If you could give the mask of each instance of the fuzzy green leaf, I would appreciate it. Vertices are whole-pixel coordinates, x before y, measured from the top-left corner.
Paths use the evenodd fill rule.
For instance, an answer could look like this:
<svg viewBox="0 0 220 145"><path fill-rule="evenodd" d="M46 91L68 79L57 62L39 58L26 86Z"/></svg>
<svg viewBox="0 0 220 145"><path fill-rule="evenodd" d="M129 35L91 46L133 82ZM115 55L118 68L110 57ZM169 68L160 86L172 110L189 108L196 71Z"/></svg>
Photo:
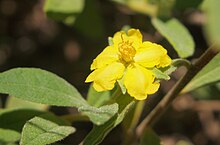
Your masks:
<svg viewBox="0 0 220 145"><path fill-rule="evenodd" d="M127 95L123 95L117 98L116 102L119 104L119 111L117 115L116 115L107 122L105 124L98 126L94 126L92 130L87 136L84 141L83 145L96 145L100 143L106 136L110 131L123 121L124 118L128 111L133 107L135 102L132 97L131 97L126 94Z"/></svg>
<svg viewBox="0 0 220 145"><path fill-rule="evenodd" d="M190 33L183 24L180 23L177 19L173 18L166 22L164 22L157 18L153 18L152 21L152 23L157 30L165 37L174 48L175 50L181 58L185 58L193 55L195 46L194 41Z"/></svg>
<svg viewBox="0 0 220 145"><path fill-rule="evenodd" d="M103 106L99 108L91 107L93 106L80 107L79 110L81 112L84 114L85 114L91 118L89 119L97 125L101 125L103 124L113 116L118 110L118 105L117 103L113 103L115 104L107 105Z"/></svg>
<svg viewBox="0 0 220 145"><path fill-rule="evenodd" d="M15 69L0 73L0 93L10 94L11 95L18 98L29 101L39 103L51 105L62 106L70 106L80 108L85 108L83 109L78 109L81 111L86 110L84 114L87 114L91 121L98 121L92 123L98 124L96 125L105 123L109 119L117 113L117 107L114 106L113 108L108 110L110 112L106 112L106 108L109 108L109 106L103 107L101 109L90 106L79 93L75 88L63 79L54 74L40 69L32 68L19 68ZM97 117L102 120L93 119ZM92 107L94 109L85 109ZM102 111L102 114L99 112Z"/></svg>
<svg viewBox="0 0 220 145"><path fill-rule="evenodd" d="M35 117L27 122L24 126L22 133L20 144L25 145L41 145L50 144L52 143L63 139L74 132L75 132L75 129L73 127L67 126L60 126L57 124L48 120L39 117Z"/></svg>
<svg viewBox="0 0 220 145"><path fill-rule="evenodd" d="M79 107L85 104L87 104L86 102L79 93L76 89L67 82L61 78L56 75L46 71L40 69L32 68L17 68L1 73L0 74L0 92L2 93L9 94L12 96L29 101L45 104L51 105L62 106L70 106Z"/></svg>

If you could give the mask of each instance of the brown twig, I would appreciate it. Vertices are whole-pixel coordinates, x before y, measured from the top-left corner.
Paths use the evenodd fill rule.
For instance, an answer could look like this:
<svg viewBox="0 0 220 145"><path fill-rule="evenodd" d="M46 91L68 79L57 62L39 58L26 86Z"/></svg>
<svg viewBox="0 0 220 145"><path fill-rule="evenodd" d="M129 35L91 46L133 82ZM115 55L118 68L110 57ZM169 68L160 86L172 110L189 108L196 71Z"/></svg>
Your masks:
<svg viewBox="0 0 220 145"><path fill-rule="evenodd" d="M211 59L220 51L220 49L216 48L217 47L212 46L189 68L187 72L174 86L166 95L157 105L147 116L138 126L136 130L136 138L141 138L139 137L143 134L144 128L145 130L146 126L152 126L161 116L169 107L172 102L178 95L181 91L191 80Z"/></svg>

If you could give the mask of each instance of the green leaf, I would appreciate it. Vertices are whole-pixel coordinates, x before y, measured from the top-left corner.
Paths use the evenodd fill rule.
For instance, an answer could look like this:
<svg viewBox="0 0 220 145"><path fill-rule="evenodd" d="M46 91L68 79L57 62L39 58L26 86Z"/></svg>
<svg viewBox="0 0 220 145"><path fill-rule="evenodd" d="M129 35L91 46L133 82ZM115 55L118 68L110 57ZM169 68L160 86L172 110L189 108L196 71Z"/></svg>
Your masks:
<svg viewBox="0 0 220 145"><path fill-rule="evenodd" d="M63 139L74 132L75 132L75 129L73 127L67 126L60 126L57 124L48 120L38 117L34 117L34 118L28 121L24 126L22 133L20 144L25 145L41 145L50 144L52 143Z"/></svg>
<svg viewBox="0 0 220 145"><path fill-rule="evenodd" d="M122 95L119 97L118 97L116 101L119 105L119 110L117 115L116 115L107 122L105 124L98 126L94 126L92 130L87 136L84 141L83 145L96 145L100 143L106 136L110 131L123 121L124 118L128 111L134 106L135 102L132 97L131 97L126 94L127 95Z"/></svg>
<svg viewBox="0 0 220 145"><path fill-rule="evenodd" d="M6 107L8 109L23 108L39 110L46 110L48 109L48 105L35 103L23 100L15 97L10 96L7 98Z"/></svg>
<svg viewBox="0 0 220 145"><path fill-rule="evenodd" d="M204 11L206 18L206 22L204 26L207 38L212 45L213 43L216 44L216 42L219 48L220 46L220 26L220 20L219 16L220 10L219 8L220 2L219 0L204 0L204 1L202 5L202 10Z"/></svg>
<svg viewBox="0 0 220 145"><path fill-rule="evenodd" d="M98 1L94 0L85 0L85 7L83 11L77 18L75 22L74 27L83 34L88 37L93 38L102 38L104 35L104 27L99 5ZM82 0L78 0L76 1L80 1Z"/></svg>
<svg viewBox="0 0 220 145"><path fill-rule="evenodd" d="M21 135L19 135L21 134L17 132L12 130L6 129L4 129L0 128L0 144L2 145L3 143L3 145L7 143L12 143L20 140Z"/></svg>
<svg viewBox="0 0 220 145"><path fill-rule="evenodd" d="M67 82L61 78L56 75L46 71L40 69L32 68L19 68L15 69L12 69L8 71L1 73L0 74L0 92L2 93L9 94L12 96L29 101L45 104L51 105L62 106L71 106L78 107L82 106L87 103L86 102L79 93L76 89Z"/></svg>
<svg viewBox="0 0 220 145"><path fill-rule="evenodd" d="M218 53L202 70L197 74L183 90L182 93L185 93L191 91L200 87L214 83L220 81L220 74L219 76L220 68L220 53Z"/></svg>
<svg viewBox="0 0 220 145"><path fill-rule="evenodd" d="M152 71L155 75L156 77L156 79L161 80L169 80L170 79L169 75L168 75L160 70L156 68L153 68Z"/></svg>
<svg viewBox="0 0 220 145"><path fill-rule="evenodd" d="M2 110L0 113L0 128L9 129L14 130L19 132L21 131L23 126L26 122L28 120L34 117L34 116L38 116L42 114L45 114L45 112L35 110L25 109L17 109L15 110Z"/></svg>
<svg viewBox="0 0 220 145"><path fill-rule="evenodd" d="M117 103L113 103L115 104L107 105L103 106L99 108L91 107L93 106L81 107L80 106L79 111L82 112L88 116L89 116L90 120L96 124L97 125L101 125L103 124L108 120L114 116L114 115L118 110L118 105Z"/></svg>
<svg viewBox="0 0 220 145"><path fill-rule="evenodd" d="M40 69L32 68L19 68L15 69L0 73L0 93L10 94L15 97L23 99L29 101L39 103L51 105L62 106L70 106L80 108L91 108L91 107L83 98L75 88L67 82L61 78L56 75L46 71ZM105 106L107 107L102 107L102 109L98 108L88 109L84 112L87 114L91 121L97 120L93 117L102 118L102 120L97 122L92 122L96 124L101 124L105 122L117 113L117 110L114 106L110 112L106 112L105 108L109 108L109 106ZM103 109L102 115L99 113ZM89 109L92 112L88 112ZM80 110L83 111L83 109Z"/></svg>
<svg viewBox="0 0 220 145"><path fill-rule="evenodd" d="M62 0L64 1L56 0L46 0L44 7L44 10L49 18L51 18L55 20L62 21L65 23L70 25L73 24L77 16L77 14L81 13L84 7L84 0Z"/></svg>
<svg viewBox="0 0 220 145"><path fill-rule="evenodd" d="M193 55L195 46L194 41L190 33L183 24L180 23L177 19L173 18L166 22L164 22L157 18L153 18L152 21L152 23L157 30L165 37L174 48L175 50L181 58L185 58L190 56Z"/></svg>
<svg viewBox="0 0 220 145"><path fill-rule="evenodd" d="M161 145L160 140L160 139L157 135L153 130L148 128L149 129L145 129L144 133L141 137L141 140L140 145Z"/></svg>
<svg viewBox="0 0 220 145"><path fill-rule="evenodd" d="M96 107L100 107L101 106L109 100L111 96L111 91L108 91L98 92L94 89L92 84L91 84L88 92L87 99L88 103L91 105Z"/></svg>

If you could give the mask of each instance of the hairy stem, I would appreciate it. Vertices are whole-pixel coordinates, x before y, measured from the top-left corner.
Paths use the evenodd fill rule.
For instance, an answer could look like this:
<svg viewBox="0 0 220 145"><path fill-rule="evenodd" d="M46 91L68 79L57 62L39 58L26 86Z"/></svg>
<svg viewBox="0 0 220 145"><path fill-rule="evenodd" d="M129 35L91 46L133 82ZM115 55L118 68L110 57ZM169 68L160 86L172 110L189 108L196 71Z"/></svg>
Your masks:
<svg viewBox="0 0 220 145"><path fill-rule="evenodd" d="M187 72L174 86L166 95L157 105L147 116L138 126L136 129L136 138L140 138L140 137L143 133L143 132L147 125L148 126L153 126L154 124L169 107L172 102L178 95L181 91L191 80L211 59L220 51L220 49L216 48L217 47L212 46L192 65L190 67Z"/></svg>

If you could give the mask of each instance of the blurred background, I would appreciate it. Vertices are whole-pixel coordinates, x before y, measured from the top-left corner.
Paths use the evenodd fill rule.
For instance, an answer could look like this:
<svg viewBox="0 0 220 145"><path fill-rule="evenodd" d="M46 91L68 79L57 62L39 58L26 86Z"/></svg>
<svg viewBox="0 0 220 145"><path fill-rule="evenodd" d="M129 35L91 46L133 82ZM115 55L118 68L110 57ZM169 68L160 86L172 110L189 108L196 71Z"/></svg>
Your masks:
<svg viewBox="0 0 220 145"><path fill-rule="evenodd" d="M208 47L202 31L202 27L205 21L205 17L199 9L202 0L102 0L73 0L71 7L76 7L76 11L69 14L57 16L47 11L47 16L44 10L49 10L44 5L46 0L0 0L0 70L1 72L18 67L35 67L50 71L60 76L72 84L86 97L89 85L84 83L85 79L90 72L89 68L92 61L108 44L108 37L113 36L115 32L121 30L123 26L128 26L140 29L144 37L144 40L160 43L167 49L169 54L173 59L178 57L172 47L155 29L151 23L149 15L153 15L159 6L159 11L157 11L162 19L167 19L171 17L175 17L181 21L188 29L193 36L196 46L196 50L193 56L187 59L191 61L200 56ZM220 83L207 87L200 88L188 94L184 94L177 99L169 110L154 127L155 132L161 137L163 145L220 145L220 99ZM153 98L161 99L163 96L185 72L185 68L181 68L173 74L171 81L166 82L162 82L160 92L150 97L146 104L146 114L155 104L150 100ZM74 142L74 144L78 144L92 128L92 124L85 122L84 123L74 122L74 126L78 129L77 133L67 138L64 143ZM123 127L119 126L110 133L101 145L116 145L121 143L124 137L121 134ZM75 113L74 109L52 107L50 110L59 115L69 112ZM1 107L4 107L7 101L7 96L1 95L2 102Z"/></svg>

